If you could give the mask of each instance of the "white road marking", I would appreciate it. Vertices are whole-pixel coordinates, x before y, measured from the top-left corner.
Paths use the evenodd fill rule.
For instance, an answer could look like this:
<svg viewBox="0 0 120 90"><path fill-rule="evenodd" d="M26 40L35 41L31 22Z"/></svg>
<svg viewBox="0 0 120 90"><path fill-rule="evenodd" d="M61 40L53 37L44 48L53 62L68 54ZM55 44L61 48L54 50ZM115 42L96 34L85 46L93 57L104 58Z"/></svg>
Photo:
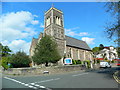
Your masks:
<svg viewBox="0 0 120 90"><path fill-rule="evenodd" d="M40 86L42 88L46 88L44 86Z"/></svg>
<svg viewBox="0 0 120 90"><path fill-rule="evenodd" d="M72 75L73 77L82 75L89 74L87 73L84 73L80 74Z"/></svg>
<svg viewBox="0 0 120 90"><path fill-rule="evenodd" d="M37 87L31 86L30 85L27 87L37 89Z"/></svg>
<svg viewBox="0 0 120 90"><path fill-rule="evenodd" d="M38 85L39 84L35 84L33 85L41 88L46 88L46 87Z"/></svg>
<svg viewBox="0 0 120 90"><path fill-rule="evenodd" d="M24 85L26 83L20 83Z"/></svg>
<svg viewBox="0 0 120 90"><path fill-rule="evenodd" d="M38 89L37 87L38 87L43 88L47 88L43 86L42 86L32 83L31 84L31 85L24 83L14 79L7 77L3 77L6 79L16 82L25 86L30 87L28 88ZM34 86L32 86L33 84ZM35 86L36 86L37 86L36 88Z"/></svg>
<svg viewBox="0 0 120 90"><path fill-rule="evenodd" d="M35 85L35 83L30 83L31 85Z"/></svg>
<svg viewBox="0 0 120 90"><path fill-rule="evenodd" d="M28 84L34 85L36 83L40 83L52 81L61 79L59 78L55 78L57 79L51 79L42 81L31 83Z"/></svg>
<svg viewBox="0 0 120 90"><path fill-rule="evenodd" d="M35 84L33 85L39 87L39 85L37 84Z"/></svg>
<svg viewBox="0 0 120 90"><path fill-rule="evenodd" d="M29 84L24 84L25 86L29 86Z"/></svg>

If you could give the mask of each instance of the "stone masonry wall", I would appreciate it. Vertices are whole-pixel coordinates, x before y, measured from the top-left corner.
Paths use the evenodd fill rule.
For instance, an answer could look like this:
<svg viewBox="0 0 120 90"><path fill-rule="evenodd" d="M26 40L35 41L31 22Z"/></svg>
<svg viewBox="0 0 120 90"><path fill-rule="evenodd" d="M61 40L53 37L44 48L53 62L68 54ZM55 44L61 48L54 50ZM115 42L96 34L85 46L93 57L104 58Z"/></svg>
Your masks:
<svg viewBox="0 0 120 90"><path fill-rule="evenodd" d="M14 75L41 75L45 72L43 71L49 71L49 74L56 74L54 73L58 74L56 73L61 73L75 71L80 71L81 69L80 65L76 65L74 66L60 66L52 67L38 68L11 68L7 70L3 71L5 70L2 71L3 74Z"/></svg>

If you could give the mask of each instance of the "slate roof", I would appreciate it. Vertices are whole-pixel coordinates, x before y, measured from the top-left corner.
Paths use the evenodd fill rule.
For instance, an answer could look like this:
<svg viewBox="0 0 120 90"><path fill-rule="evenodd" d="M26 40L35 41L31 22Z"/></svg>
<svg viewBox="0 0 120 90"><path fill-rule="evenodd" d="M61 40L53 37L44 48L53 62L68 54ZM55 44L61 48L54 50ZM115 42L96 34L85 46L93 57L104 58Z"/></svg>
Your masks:
<svg viewBox="0 0 120 90"><path fill-rule="evenodd" d="M78 48L88 50L92 50L90 48L85 41L80 40L67 36L65 36L66 40L66 45L69 46L75 47Z"/></svg>
<svg viewBox="0 0 120 90"><path fill-rule="evenodd" d="M69 46L82 49L91 51L90 47L89 47L85 41L79 40L72 37L66 36L65 34L66 44L68 46ZM38 39L34 38L33 38L32 42L34 46L35 45L38 43Z"/></svg>
<svg viewBox="0 0 120 90"><path fill-rule="evenodd" d="M39 40L33 37L32 40L30 48L30 51L32 47L35 47L38 41Z"/></svg>
<svg viewBox="0 0 120 90"><path fill-rule="evenodd" d="M33 39L34 44L37 44L38 43L38 39L34 38Z"/></svg>

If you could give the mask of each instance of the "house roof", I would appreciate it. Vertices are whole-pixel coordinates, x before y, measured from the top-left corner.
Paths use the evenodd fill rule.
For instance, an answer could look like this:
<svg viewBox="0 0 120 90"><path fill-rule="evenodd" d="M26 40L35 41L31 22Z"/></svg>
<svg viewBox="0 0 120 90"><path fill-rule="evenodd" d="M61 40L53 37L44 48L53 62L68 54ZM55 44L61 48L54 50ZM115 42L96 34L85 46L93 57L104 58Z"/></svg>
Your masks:
<svg viewBox="0 0 120 90"><path fill-rule="evenodd" d="M65 36L66 40L66 45L69 46L70 46L83 49L88 50L92 50L90 48L85 41L80 40L67 36Z"/></svg>
<svg viewBox="0 0 120 90"><path fill-rule="evenodd" d="M104 60L104 58L95 58L95 60Z"/></svg>

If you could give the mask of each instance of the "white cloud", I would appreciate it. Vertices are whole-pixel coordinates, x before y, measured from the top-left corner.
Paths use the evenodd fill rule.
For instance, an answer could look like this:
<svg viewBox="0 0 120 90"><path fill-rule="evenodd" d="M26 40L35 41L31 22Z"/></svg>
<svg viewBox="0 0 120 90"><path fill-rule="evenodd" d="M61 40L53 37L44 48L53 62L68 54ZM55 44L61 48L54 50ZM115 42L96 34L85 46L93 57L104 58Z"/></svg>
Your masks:
<svg viewBox="0 0 120 90"><path fill-rule="evenodd" d="M7 45L9 44L8 40L4 40L3 42L2 40L2 45L6 46Z"/></svg>
<svg viewBox="0 0 120 90"><path fill-rule="evenodd" d="M89 44L95 44L94 41L95 38L82 37L82 40Z"/></svg>
<svg viewBox="0 0 120 90"><path fill-rule="evenodd" d="M34 26L35 25L39 23L39 21L35 20L31 22Z"/></svg>
<svg viewBox="0 0 120 90"><path fill-rule="evenodd" d="M66 33L72 30L70 29L65 29L65 31Z"/></svg>
<svg viewBox="0 0 120 90"><path fill-rule="evenodd" d="M82 32L77 35L81 36L90 35L87 33L89 32Z"/></svg>
<svg viewBox="0 0 120 90"><path fill-rule="evenodd" d="M35 17L39 17L37 15L33 15Z"/></svg>
<svg viewBox="0 0 120 90"><path fill-rule="evenodd" d="M5 14L0 17L0 32L2 32L2 36L1 35L0 33L0 37L3 37L2 38L2 39L0 38L0 43L1 41L4 44L6 44L11 47L9 48L14 51L20 50L18 49L21 48L22 48L28 53L29 50L28 47L25 46L29 45L29 43L25 41L22 41L22 39L32 38L35 34L36 34L35 29L33 25L35 25L39 23L39 21L34 19L34 17L38 17L36 15L32 15L32 13L25 11L22 11L18 12L13 12ZM21 42L22 44L19 43L18 45L18 42ZM14 49L13 47L14 45Z"/></svg>
<svg viewBox="0 0 120 90"><path fill-rule="evenodd" d="M76 35L76 33L71 31L67 33L67 35L74 36Z"/></svg>
<svg viewBox="0 0 120 90"><path fill-rule="evenodd" d="M9 44L8 45L13 52L16 52L21 50L27 53L28 55L29 53L30 44L32 43L28 42L27 42L23 40L14 40Z"/></svg>
<svg viewBox="0 0 120 90"><path fill-rule="evenodd" d="M66 29L65 27L65 33L66 35L75 36L77 34L73 31L71 30L73 29Z"/></svg>
<svg viewBox="0 0 120 90"><path fill-rule="evenodd" d="M76 28L71 28L71 30L75 30L81 28L79 27L74 27Z"/></svg>
<svg viewBox="0 0 120 90"><path fill-rule="evenodd" d="M24 40L14 40L10 42L6 40L5 39L2 43L5 47L7 45L12 51L12 52L16 53L15 52L19 51L23 50L22 51L26 52L26 54L29 54L29 50L31 42L27 42Z"/></svg>
<svg viewBox="0 0 120 90"><path fill-rule="evenodd" d="M66 29L65 28L65 33L66 35L75 36L85 36L89 35L88 32L83 32L77 33L73 30L78 29L80 28L78 27L74 27L76 28Z"/></svg>
<svg viewBox="0 0 120 90"><path fill-rule="evenodd" d="M44 26L41 22L40 27L43 28L44 28Z"/></svg>

